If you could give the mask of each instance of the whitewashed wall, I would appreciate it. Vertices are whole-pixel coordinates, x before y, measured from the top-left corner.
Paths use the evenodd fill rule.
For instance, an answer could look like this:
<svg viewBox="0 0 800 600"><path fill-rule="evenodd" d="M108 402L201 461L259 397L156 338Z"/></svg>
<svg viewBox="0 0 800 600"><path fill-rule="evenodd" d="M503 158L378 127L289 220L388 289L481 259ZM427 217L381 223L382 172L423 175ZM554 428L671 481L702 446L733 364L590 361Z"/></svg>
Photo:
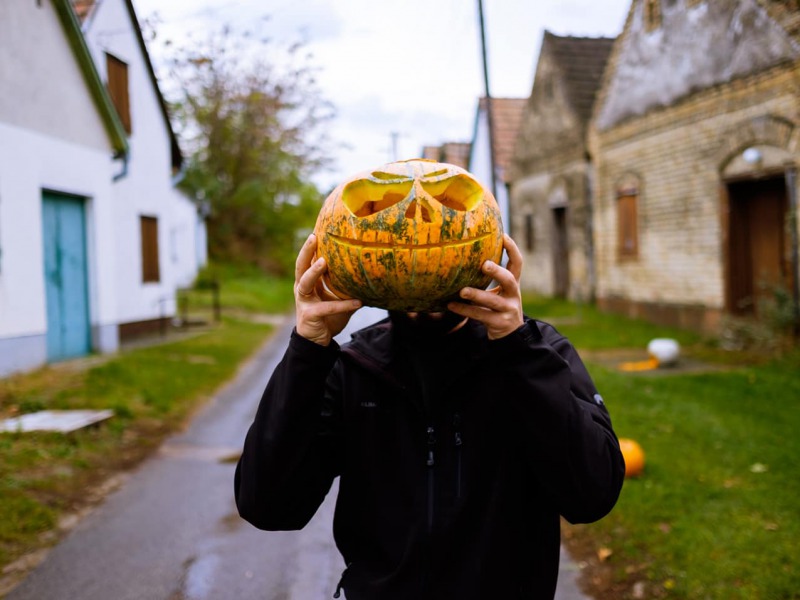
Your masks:
<svg viewBox="0 0 800 600"><path fill-rule="evenodd" d="M469 170L487 189L491 189L492 182L491 175L491 164L490 141L488 121L486 110L479 108L477 112L469 162ZM509 232L509 209L508 190L502 179L502 173L497 173L495 196L501 211L502 220L505 231Z"/></svg>

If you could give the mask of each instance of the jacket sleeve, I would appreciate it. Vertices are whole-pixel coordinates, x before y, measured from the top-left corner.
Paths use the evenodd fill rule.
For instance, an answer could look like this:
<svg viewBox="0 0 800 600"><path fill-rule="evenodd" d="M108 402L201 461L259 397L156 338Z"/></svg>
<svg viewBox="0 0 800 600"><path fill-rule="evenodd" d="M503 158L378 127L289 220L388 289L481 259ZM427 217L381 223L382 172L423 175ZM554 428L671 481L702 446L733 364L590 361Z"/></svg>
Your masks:
<svg viewBox="0 0 800 600"><path fill-rule="evenodd" d="M236 504L240 515L256 527L267 530L290 530L304 527L321 504L339 470L338 424L339 409L326 382L339 355L339 348L334 341L327 347L319 346L293 332L283 358L271 376L245 440L242 455L237 465L234 483Z"/></svg>
<svg viewBox="0 0 800 600"><path fill-rule="evenodd" d="M624 479L624 462L609 414L590 376L573 346L550 325L528 319L525 324L514 333L493 342L496 361L503 373L505 401L510 404L510 413L522 431L518 433L522 451L536 480L562 515L572 523L596 521L606 515L617 501Z"/></svg>

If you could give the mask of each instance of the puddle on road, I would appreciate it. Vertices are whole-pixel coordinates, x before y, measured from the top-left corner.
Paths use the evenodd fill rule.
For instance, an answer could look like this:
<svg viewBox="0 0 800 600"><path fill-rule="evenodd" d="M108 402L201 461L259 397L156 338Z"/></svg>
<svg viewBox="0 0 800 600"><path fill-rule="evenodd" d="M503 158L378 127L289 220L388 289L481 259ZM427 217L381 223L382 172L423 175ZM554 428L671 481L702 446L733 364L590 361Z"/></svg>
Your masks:
<svg viewBox="0 0 800 600"><path fill-rule="evenodd" d="M233 463L237 462L242 449L229 447L215 446L205 446L175 443L165 443L159 450L159 454L166 457L190 460L225 463Z"/></svg>
<svg viewBox="0 0 800 600"><path fill-rule="evenodd" d="M172 594L169 600L205 600L209 597L212 590L214 579L214 575L220 563L220 557L213 553L202 556L189 558L184 564L185 572L182 585L180 591Z"/></svg>

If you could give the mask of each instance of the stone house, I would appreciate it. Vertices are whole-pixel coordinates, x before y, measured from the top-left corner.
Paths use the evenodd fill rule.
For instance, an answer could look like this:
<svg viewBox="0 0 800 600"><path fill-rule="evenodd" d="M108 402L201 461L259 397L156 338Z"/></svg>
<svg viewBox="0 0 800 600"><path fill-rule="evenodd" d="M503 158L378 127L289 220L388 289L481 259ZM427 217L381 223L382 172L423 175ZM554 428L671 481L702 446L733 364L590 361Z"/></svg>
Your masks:
<svg viewBox="0 0 800 600"><path fill-rule="evenodd" d="M797 289L797 224L790 206L796 201L797 185L794 170L800 156L800 16L797 3L768 0L633 0L624 27L612 51L595 107L589 134L589 148L595 162L594 235L598 305L655 321L716 332L725 314L758 314L760 301L774 293L775 288Z"/></svg>
<svg viewBox="0 0 800 600"><path fill-rule="evenodd" d="M546 31L543 37L531 95L528 100L510 166L511 230L524 255L523 289L542 294L590 301L594 296L595 284L592 236L592 158L587 145L587 131L597 90L614 40L609 38L561 37Z"/></svg>
<svg viewBox="0 0 800 600"><path fill-rule="evenodd" d="M446 142L439 146L433 145L423 146L421 154L421 158L455 165L467 169L470 152L470 142Z"/></svg>

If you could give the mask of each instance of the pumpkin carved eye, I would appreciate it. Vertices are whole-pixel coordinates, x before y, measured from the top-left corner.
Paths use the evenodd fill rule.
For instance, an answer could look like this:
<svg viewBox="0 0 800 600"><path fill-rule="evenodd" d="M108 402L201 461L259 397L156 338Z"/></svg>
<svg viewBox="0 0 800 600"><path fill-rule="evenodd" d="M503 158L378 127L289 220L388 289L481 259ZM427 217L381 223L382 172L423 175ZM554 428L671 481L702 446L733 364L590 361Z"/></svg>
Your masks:
<svg viewBox="0 0 800 600"><path fill-rule="evenodd" d="M342 201L352 214L357 217L366 217L386 209L400 202L410 194L413 184L412 180L400 181L386 184L382 183L376 183L366 179L361 179L348 184L342 192Z"/></svg>
<svg viewBox="0 0 800 600"><path fill-rule="evenodd" d="M439 181L428 181L422 182L423 189L445 207L461 211L471 211L483 200L484 191L480 184L470 177L463 175L458 175L454 177Z"/></svg>

